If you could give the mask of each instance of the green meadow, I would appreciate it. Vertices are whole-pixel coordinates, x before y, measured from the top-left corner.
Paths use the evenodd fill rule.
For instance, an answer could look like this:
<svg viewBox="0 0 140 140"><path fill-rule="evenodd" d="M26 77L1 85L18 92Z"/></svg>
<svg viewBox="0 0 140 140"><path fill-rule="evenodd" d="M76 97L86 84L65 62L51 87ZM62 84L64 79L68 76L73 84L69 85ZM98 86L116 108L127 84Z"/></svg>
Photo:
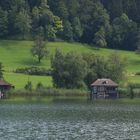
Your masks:
<svg viewBox="0 0 140 140"><path fill-rule="evenodd" d="M133 82L140 83L140 76L135 76L135 72L140 72L140 55L136 54L135 52L129 51L115 50L103 48L99 49L94 48L93 46L89 46L85 44L74 43L58 42L50 42L47 44L47 48L49 52L49 53L48 57L43 59L41 63L39 64L35 58L31 56L30 50L33 43L32 41L10 41L4 40L0 41L0 62L2 62L4 67L4 76L5 80L15 85L16 89L23 89L28 80L32 81L34 87L38 82L42 82L44 86L51 87L53 86L52 79L51 77L47 76L32 76L21 74L17 74L13 72L17 68L22 68L32 66L36 66L40 67L49 68L51 67L50 62L50 57L55 53L56 49L58 49L65 53L71 51L73 51L79 53L92 53L104 56L106 56L114 52L118 53L127 60L127 82Z"/></svg>

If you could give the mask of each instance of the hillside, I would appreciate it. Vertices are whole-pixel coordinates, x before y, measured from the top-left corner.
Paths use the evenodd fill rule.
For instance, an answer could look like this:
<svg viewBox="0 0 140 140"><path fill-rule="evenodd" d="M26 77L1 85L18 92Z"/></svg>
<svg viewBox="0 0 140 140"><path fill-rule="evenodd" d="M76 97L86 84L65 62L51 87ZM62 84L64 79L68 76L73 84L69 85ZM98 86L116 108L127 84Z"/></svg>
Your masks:
<svg viewBox="0 0 140 140"><path fill-rule="evenodd" d="M13 73L13 71L17 68L22 68L30 66L36 66L41 67L50 68L50 57L54 54L56 49L60 49L64 52L74 51L78 53L93 53L106 56L114 52L114 50L108 49L104 49L104 48L97 50L96 48L86 45L84 45L76 43L56 42L52 42L48 43L49 56L43 60L41 64L38 64L35 58L32 57L30 53L30 49L32 45L32 41L6 41L2 40L4 41L0 41L0 62L2 62L3 63L5 72L4 71L4 76L6 80L14 84L17 89L22 88L24 87L28 80L32 81L33 84L35 88L35 86L38 82L42 82L44 85L49 87L53 85L51 77L45 76L31 76L20 74ZM126 51L122 51L118 50L117 52L121 55L126 58L127 62L128 81L139 82L140 82L140 76L134 76L135 73L140 71L140 56L134 53L136 52Z"/></svg>

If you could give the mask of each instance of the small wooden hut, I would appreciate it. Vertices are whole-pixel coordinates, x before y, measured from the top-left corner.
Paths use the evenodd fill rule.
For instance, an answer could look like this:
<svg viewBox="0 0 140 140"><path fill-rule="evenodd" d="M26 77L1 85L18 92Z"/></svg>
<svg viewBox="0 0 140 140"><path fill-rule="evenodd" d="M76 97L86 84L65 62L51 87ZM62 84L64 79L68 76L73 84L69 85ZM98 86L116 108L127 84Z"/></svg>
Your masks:
<svg viewBox="0 0 140 140"><path fill-rule="evenodd" d="M90 97L92 99L100 99L113 98L117 98L118 96L118 84L113 81L110 79L97 79L96 81L91 84L92 90Z"/></svg>
<svg viewBox="0 0 140 140"><path fill-rule="evenodd" d="M6 96L6 92L13 88L14 88L14 86L7 82L3 80L0 80L0 99L5 97Z"/></svg>

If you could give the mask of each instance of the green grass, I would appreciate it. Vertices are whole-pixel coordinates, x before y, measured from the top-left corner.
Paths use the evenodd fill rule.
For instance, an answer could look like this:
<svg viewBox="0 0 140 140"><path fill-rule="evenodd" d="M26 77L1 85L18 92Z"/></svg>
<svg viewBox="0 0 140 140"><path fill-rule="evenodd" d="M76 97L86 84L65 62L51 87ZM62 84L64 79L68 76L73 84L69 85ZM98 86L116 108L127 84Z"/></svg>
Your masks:
<svg viewBox="0 0 140 140"><path fill-rule="evenodd" d="M4 40L0 41L0 62L2 62L4 66L5 73L4 74L5 79L13 84L14 84L17 89L22 88L24 87L28 80L32 81L34 87L38 82L42 82L45 86L51 87L53 85L52 83L52 79L51 77L43 76L31 76L20 74L16 74L12 72L17 68L32 66L36 66L41 67L50 68L50 57L54 54L56 49L62 50L65 53L71 51L73 51L79 53L93 53L101 55L106 56L114 52L114 50L108 49L103 48L98 50L95 48L90 46L77 43L56 42L52 42L48 43L49 56L43 60L41 64L38 63L36 59L32 57L30 53L30 49L33 43L34 42L28 41L11 41ZM127 62L127 70L129 77L128 76L128 81L132 82L136 82L140 83L140 76L134 76L135 72L140 72L140 56L135 53L136 52L118 50L117 52L122 56L126 58Z"/></svg>

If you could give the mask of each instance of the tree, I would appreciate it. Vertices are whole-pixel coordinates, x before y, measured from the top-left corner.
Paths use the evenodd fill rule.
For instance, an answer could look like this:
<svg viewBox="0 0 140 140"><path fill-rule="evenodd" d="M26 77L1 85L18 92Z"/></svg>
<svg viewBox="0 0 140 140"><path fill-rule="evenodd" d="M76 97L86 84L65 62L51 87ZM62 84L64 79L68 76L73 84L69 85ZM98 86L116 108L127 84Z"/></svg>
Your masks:
<svg viewBox="0 0 140 140"><path fill-rule="evenodd" d="M79 40L83 34L83 29L81 25L80 20L78 17L75 17L72 22L73 32L73 37L75 41L79 41Z"/></svg>
<svg viewBox="0 0 140 140"><path fill-rule="evenodd" d="M124 49L131 50L135 50L137 49L138 35L138 31L137 24L130 19L129 18L126 14L122 14L121 16L114 19L113 22L113 29L111 41L112 42L112 46L115 48Z"/></svg>
<svg viewBox="0 0 140 140"><path fill-rule="evenodd" d="M65 55L60 52L61 51L56 51L55 56L53 57L51 62L53 71L52 74L53 79L54 83L55 86L61 88L69 88L67 89L76 88L81 88L85 87L84 80L84 78L87 72L87 67L86 63L83 59L82 56L77 54L73 52L68 53Z"/></svg>
<svg viewBox="0 0 140 140"><path fill-rule="evenodd" d="M93 54L86 53L84 54L83 55L83 59L86 61L87 65L87 73L84 79L84 81L88 88L91 89L91 83L97 79L98 77L97 72L95 70L95 66L96 58L99 57Z"/></svg>
<svg viewBox="0 0 140 140"><path fill-rule="evenodd" d="M0 63L0 79L3 79L3 66L1 62Z"/></svg>
<svg viewBox="0 0 140 140"><path fill-rule="evenodd" d="M26 35L29 34L31 27L31 21L30 17L25 9L22 9L17 15L15 21L15 27L19 32L20 33L23 35L23 39L25 39Z"/></svg>
<svg viewBox="0 0 140 140"><path fill-rule="evenodd" d="M38 31L37 33L39 26L39 24L40 16L38 7L34 7L32 11L32 30L33 36L34 38L37 34L38 36ZM44 33L43 31L42 33ZM43 29L42 28L42 30L43 30Z"/></svg>
<svg viewBox="0 0 140 140"><path fill-rule="evenodd" d="M102 28L97 32L95 34L94 41L96 46L99 47L106 47L107 46L106 37L105 33L104 28Z"/></svg>
<svg viewBox="0 0 140 140"><path fill-rule="evenodd" d="M1 7L0 8L0 37L6 37L6 36L8 33L8 15L7 11L3 11Z"/></svg>
<svg viewBox="0 0 140 140"><path fill-rule="evenodd" d="M69 15L68 7L67 4L67 0L55 0L51 1L51 0L49 2L50 7L56 16L57 15L59 17L64 21L68 19Z"/></svg>
<svg viewBox="0 0 140 140"><path fill-rule="evenodd" d="M126 2L122 2L125 0L117 0L118 1L114 0L107 1L105 0L101 0L101 1L106 9L107 9L110 14L111 19L113 19L122 15L123 11L123 8L125 8L128 2L128 0L126 0L124 1Z"/></svg>
<svg viewBox="0 0 140 140"><path fill-rule="evenodd" d="M87 74L84 79L86 84L89 88L91 88L90 85L92 82L99 78L109 78L119 83L120 83L120 81L124 80L124 79L126 75L126 60L119 55L119 54L115 52L106 58L97 55L91 54L85 54L84 53L83 58L87 63L87 70L88 68Z"/></svg>
<svg viewBox="0 0 140 140"><path fill-rule="evenodd" d="M108 77L115 81L119 83L120 81L124 80L124 79L126 75L126 66L127 62L125 58L123 58L116 52L113 53L109 56L107 62L108 60Z"/></svg>
<svg viewBox="0 0 140 140"><path fill-rule="evenodd" d="M64 29L62 34L63 38L67 41L73 41L73 29L71 23L69 21L65 21L64 25Z"/></svg>
<svg viewBox="0 0 140 140"><path fill-rule="evenodd" d="M52 11L51 11L49 7L48 2L47 0L41 0L40 3L41 4L37 7L34 7L33 10L32 16L33 14L33 19L32 26L36 28L34 29L41 27L43 28L43 35L45 39L50 40L55 40L56 38L56 33L60 31L62 31L63 28L62 23L62 22L59 17L54 15ZM35 32L33 28L34 35L36 32L36 30Z"/></svg>
<svg viewBox="0 0 140 140"><path fill-rule="evenodd" d="M31 47L31 52L33 56L37 57L39 63L40 63L42 59L46 56L47 56L46 43L43 39L44 38L40 36L38 37L34 40L34 44L32 48Z"/></svg>
<svg viewBox="0 0 140 140"><path fill-rule="evenodd" d="M46 28L47 30L46 35L49 40L53 41L57 38L56 37L57 32L63 31L63 27L62 22L59 17L55 16L54 17L54 23L52 27L52 25L48 25Z"/></svg>

